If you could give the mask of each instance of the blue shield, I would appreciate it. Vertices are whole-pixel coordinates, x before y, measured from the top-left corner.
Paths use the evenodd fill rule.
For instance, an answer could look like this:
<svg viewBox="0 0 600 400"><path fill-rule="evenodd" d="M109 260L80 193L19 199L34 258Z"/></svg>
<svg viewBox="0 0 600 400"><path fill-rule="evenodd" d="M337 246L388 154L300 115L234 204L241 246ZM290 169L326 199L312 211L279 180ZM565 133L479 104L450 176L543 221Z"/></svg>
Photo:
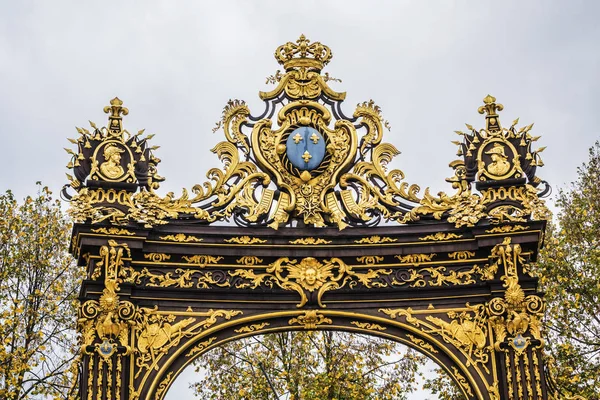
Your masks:
<svg viewBox="0 0 600 400"><path fill-rule="evenodd" d="M326 146L323 136L315 129L311 127L299 127L292 132L288 137L286 144L286 154L293 166L301 170L305 170L310 171L316 169L321 163L325 155Z"/></svg>

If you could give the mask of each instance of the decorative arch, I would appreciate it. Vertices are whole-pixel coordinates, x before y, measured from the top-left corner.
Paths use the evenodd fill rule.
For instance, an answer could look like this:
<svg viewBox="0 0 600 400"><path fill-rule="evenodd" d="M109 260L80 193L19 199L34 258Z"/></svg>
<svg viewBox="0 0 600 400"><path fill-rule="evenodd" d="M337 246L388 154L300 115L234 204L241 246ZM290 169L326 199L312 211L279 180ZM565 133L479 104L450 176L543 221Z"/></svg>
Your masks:
<svg viewBox="0 0 600 400"><path fill-rule="evenodd" d="M546 381L541 333L544 302L530 266L536 259L549 213L542 199L550 187L535 174L542 163L530 125L517 129L518 118L508 128L501 126L498 112L504 108L489 94L478 111L485 116L485 128L458 132L458 159L449 163L455 175L447 179L457 193L433 195L406 181L403 171L388 167L398 148L382 140L389 125L373 101L359 103L351 117L344 114L341 105L346 95L327 86L334 78L322 71L332 58L329 47L302 37L277 48L275 57L285 70L267 78L276 88L259 94L266 108L256 117L242 100L229 100L214 131L222 129L225 139L212 150L225 165L208 171L208 181L183 191L181 196L159 194L159 161L143 130L134 135L124 128L123 117L130 112L117 97L103 110L109 114L108 127L78 128L77 151L69 150L72 173L64 190L75 222L70 250L88 273L81 289L78 321L81 349L73 397L89 400L160 400L182 366L201 353L228 340L273 330L336 329L365 332L403 342L439 361L470 399L511 400L558 398Z"/></svg>
<svg viewBox="0 0 600 400"><path fill-rule="evenodd" d="M484 398L479 391L479 379L450 352L434 338L404 323L360 313L343 311L324 311L317 311L315 330L335 330L376 336L401 343L425 355L446 371L461 389L466 398ZM202 332L183 343L177 352L167 359L148 390L151 398L162 400L171 385L182 371L196 359L205 353L228 342L252 336L285 331L298 331L307 330L306 326L298 325L290 325L290 321L305 316L306 311L290 311L286 312L267 313L229 322L216 327L209 332ZM333 321L342 321L337 324Z"/></svg>

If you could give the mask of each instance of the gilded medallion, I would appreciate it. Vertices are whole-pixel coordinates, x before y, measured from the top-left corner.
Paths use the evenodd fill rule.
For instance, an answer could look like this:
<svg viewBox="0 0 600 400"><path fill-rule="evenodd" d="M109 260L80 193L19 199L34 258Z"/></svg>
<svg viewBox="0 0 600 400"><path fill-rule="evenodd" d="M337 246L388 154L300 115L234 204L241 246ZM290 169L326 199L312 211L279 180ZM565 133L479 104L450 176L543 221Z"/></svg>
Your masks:
<svg viewBox="0 0 600 400"><path fill-rule="evenodd" d="M126 151L114 144L110 143L104 147L103 155L105 160L100 166L100 172L105 176L110 179L117 179L121 177L125 172L121 164L121 154Z"/></svg>
<svg viewBox="0 0 600 400"><path fill-rule="evenodd" d="M490 139L480 147L479 157L481 165L480 168L480 173L484 173L490 180L498 180L507 179L516 173L515 160L515 153L513 146L499 137L495 137Z"/></svg>
<svg viewBox="0 0 600 400"><path fill-rule="evenodd" d="M115 140L108 140L98 146L95 151L92 160L92 169L90 175L92 179L107 181L118 182L125 180L133 175L133 168L131 165L132 155L128 148L119 141Z"/></svg>

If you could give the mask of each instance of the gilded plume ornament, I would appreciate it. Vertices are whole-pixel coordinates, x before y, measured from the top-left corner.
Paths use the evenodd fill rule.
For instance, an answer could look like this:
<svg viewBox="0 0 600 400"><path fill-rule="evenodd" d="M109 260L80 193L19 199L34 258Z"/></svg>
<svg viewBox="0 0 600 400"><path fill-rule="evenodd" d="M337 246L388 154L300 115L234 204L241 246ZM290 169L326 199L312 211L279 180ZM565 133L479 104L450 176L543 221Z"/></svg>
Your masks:
<svg viewBox="0 0 600 400"><path fill-rule="evenodd" d="M163 178L157 174L158 159L152 154L158 147L147 144L152 135L142 138L143 130L132 136L124 127L122 118L130 112L117 97L103 110L109 114L109 128L98 128L92 123L92 132L79 127L80 138L70 140L78 146L77 152L67 149L72 158L67 167L74 169L74 176L68 175L75 196L63 191L71 201L70 213L77 222L108 222L115 224L141 223L147 227L184 219L207 223L229 219L242 226L269 226L273 228L294 224L319 227L334 226L341 230L349 226L372 226L384 221L409 223L422 219L444 219L458 226L475 226L480 220L522 222L530 218L547 218L547 211L539 197L548 191L536 189L544 182L535 175L536 168L543 165L539 155L544 148L533 150L531 145L540 138L529 135L532 125L517 130L515 121L508 129L501 126L497 112L504 108L491 96L487 96L479 112L486 115L486 128L477 131L470 124L468 133L457 132L464 140L458 144L462 159L449 163L456 175L448 180L457 191L453 196L440 192L436 198L426 190L422 198L418 196L419 186L407 182L401 170L387 167L399 152L393 144L383 142L383 128L390 125L382 117L380 108L371 100L358 104L351 116L346 116L340 107L347 94L331 89L328 82L337 81L321 71L332 59L331 48L318 42L312 42L303 35L297 41L286 43L276 49L275 58L285 69L266 80L276 86L273 90L258 93L266 108L260 116L253 116L247 104L240 100L229 100L214 131L222 129L226 140L219 143L212 150L224 164L224 169L213 168L207 172L208 181L183 191L179 198L170 193L163 197L154 192ZM482 194L472 192L472 182Z"/></svg>

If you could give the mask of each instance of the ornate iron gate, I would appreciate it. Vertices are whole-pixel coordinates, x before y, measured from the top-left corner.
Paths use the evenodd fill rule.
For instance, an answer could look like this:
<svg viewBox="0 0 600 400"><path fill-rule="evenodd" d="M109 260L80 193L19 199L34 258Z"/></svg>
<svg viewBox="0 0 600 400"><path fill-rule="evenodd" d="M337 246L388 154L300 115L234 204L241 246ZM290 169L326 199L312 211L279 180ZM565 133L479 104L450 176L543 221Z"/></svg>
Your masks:
<svg viewBox="0 0 600 400"><path fill-rule="evenodd" d="M107 128L80 129L70 164L71 213L76 222L70 251L88 271L82 287L79 326L81 349L78 395L83 399L162 399L176 376L199 355L232 339L282 330L327 329L367 333L399 341L427 355L445 369L469 399L544 399L551 398L544 372L541 331L544 303L530 268L543 241L547 211L541 198L549 187L535 175L542 163L530 132L532 125L502 127L497 112L504 108L489 94L478 111L486 116L483 130L468 126L457 143L459 159L450 163L455 175L448 179L456 193L434 195L406 182L402 171L387 166L399 150L382 140L387 123L372 100L358 105L350 118L340 108L346 94L333 91L327 83L334 78L321 70L332 58L329 47L302 37L279 47L274 55L285 70L267 78L277 88L259 95L265 103L264 113L254 118L244 101L229 101L215 130L222 129L226 139L213 149L225 167L208 171L208 181L177 198L172 193L162 197L156 191L161 181L150 137L126 131L122 119L129 111L117 97L103 110L110 115ZM214 225L221 220L236 223Z"/></svg>

